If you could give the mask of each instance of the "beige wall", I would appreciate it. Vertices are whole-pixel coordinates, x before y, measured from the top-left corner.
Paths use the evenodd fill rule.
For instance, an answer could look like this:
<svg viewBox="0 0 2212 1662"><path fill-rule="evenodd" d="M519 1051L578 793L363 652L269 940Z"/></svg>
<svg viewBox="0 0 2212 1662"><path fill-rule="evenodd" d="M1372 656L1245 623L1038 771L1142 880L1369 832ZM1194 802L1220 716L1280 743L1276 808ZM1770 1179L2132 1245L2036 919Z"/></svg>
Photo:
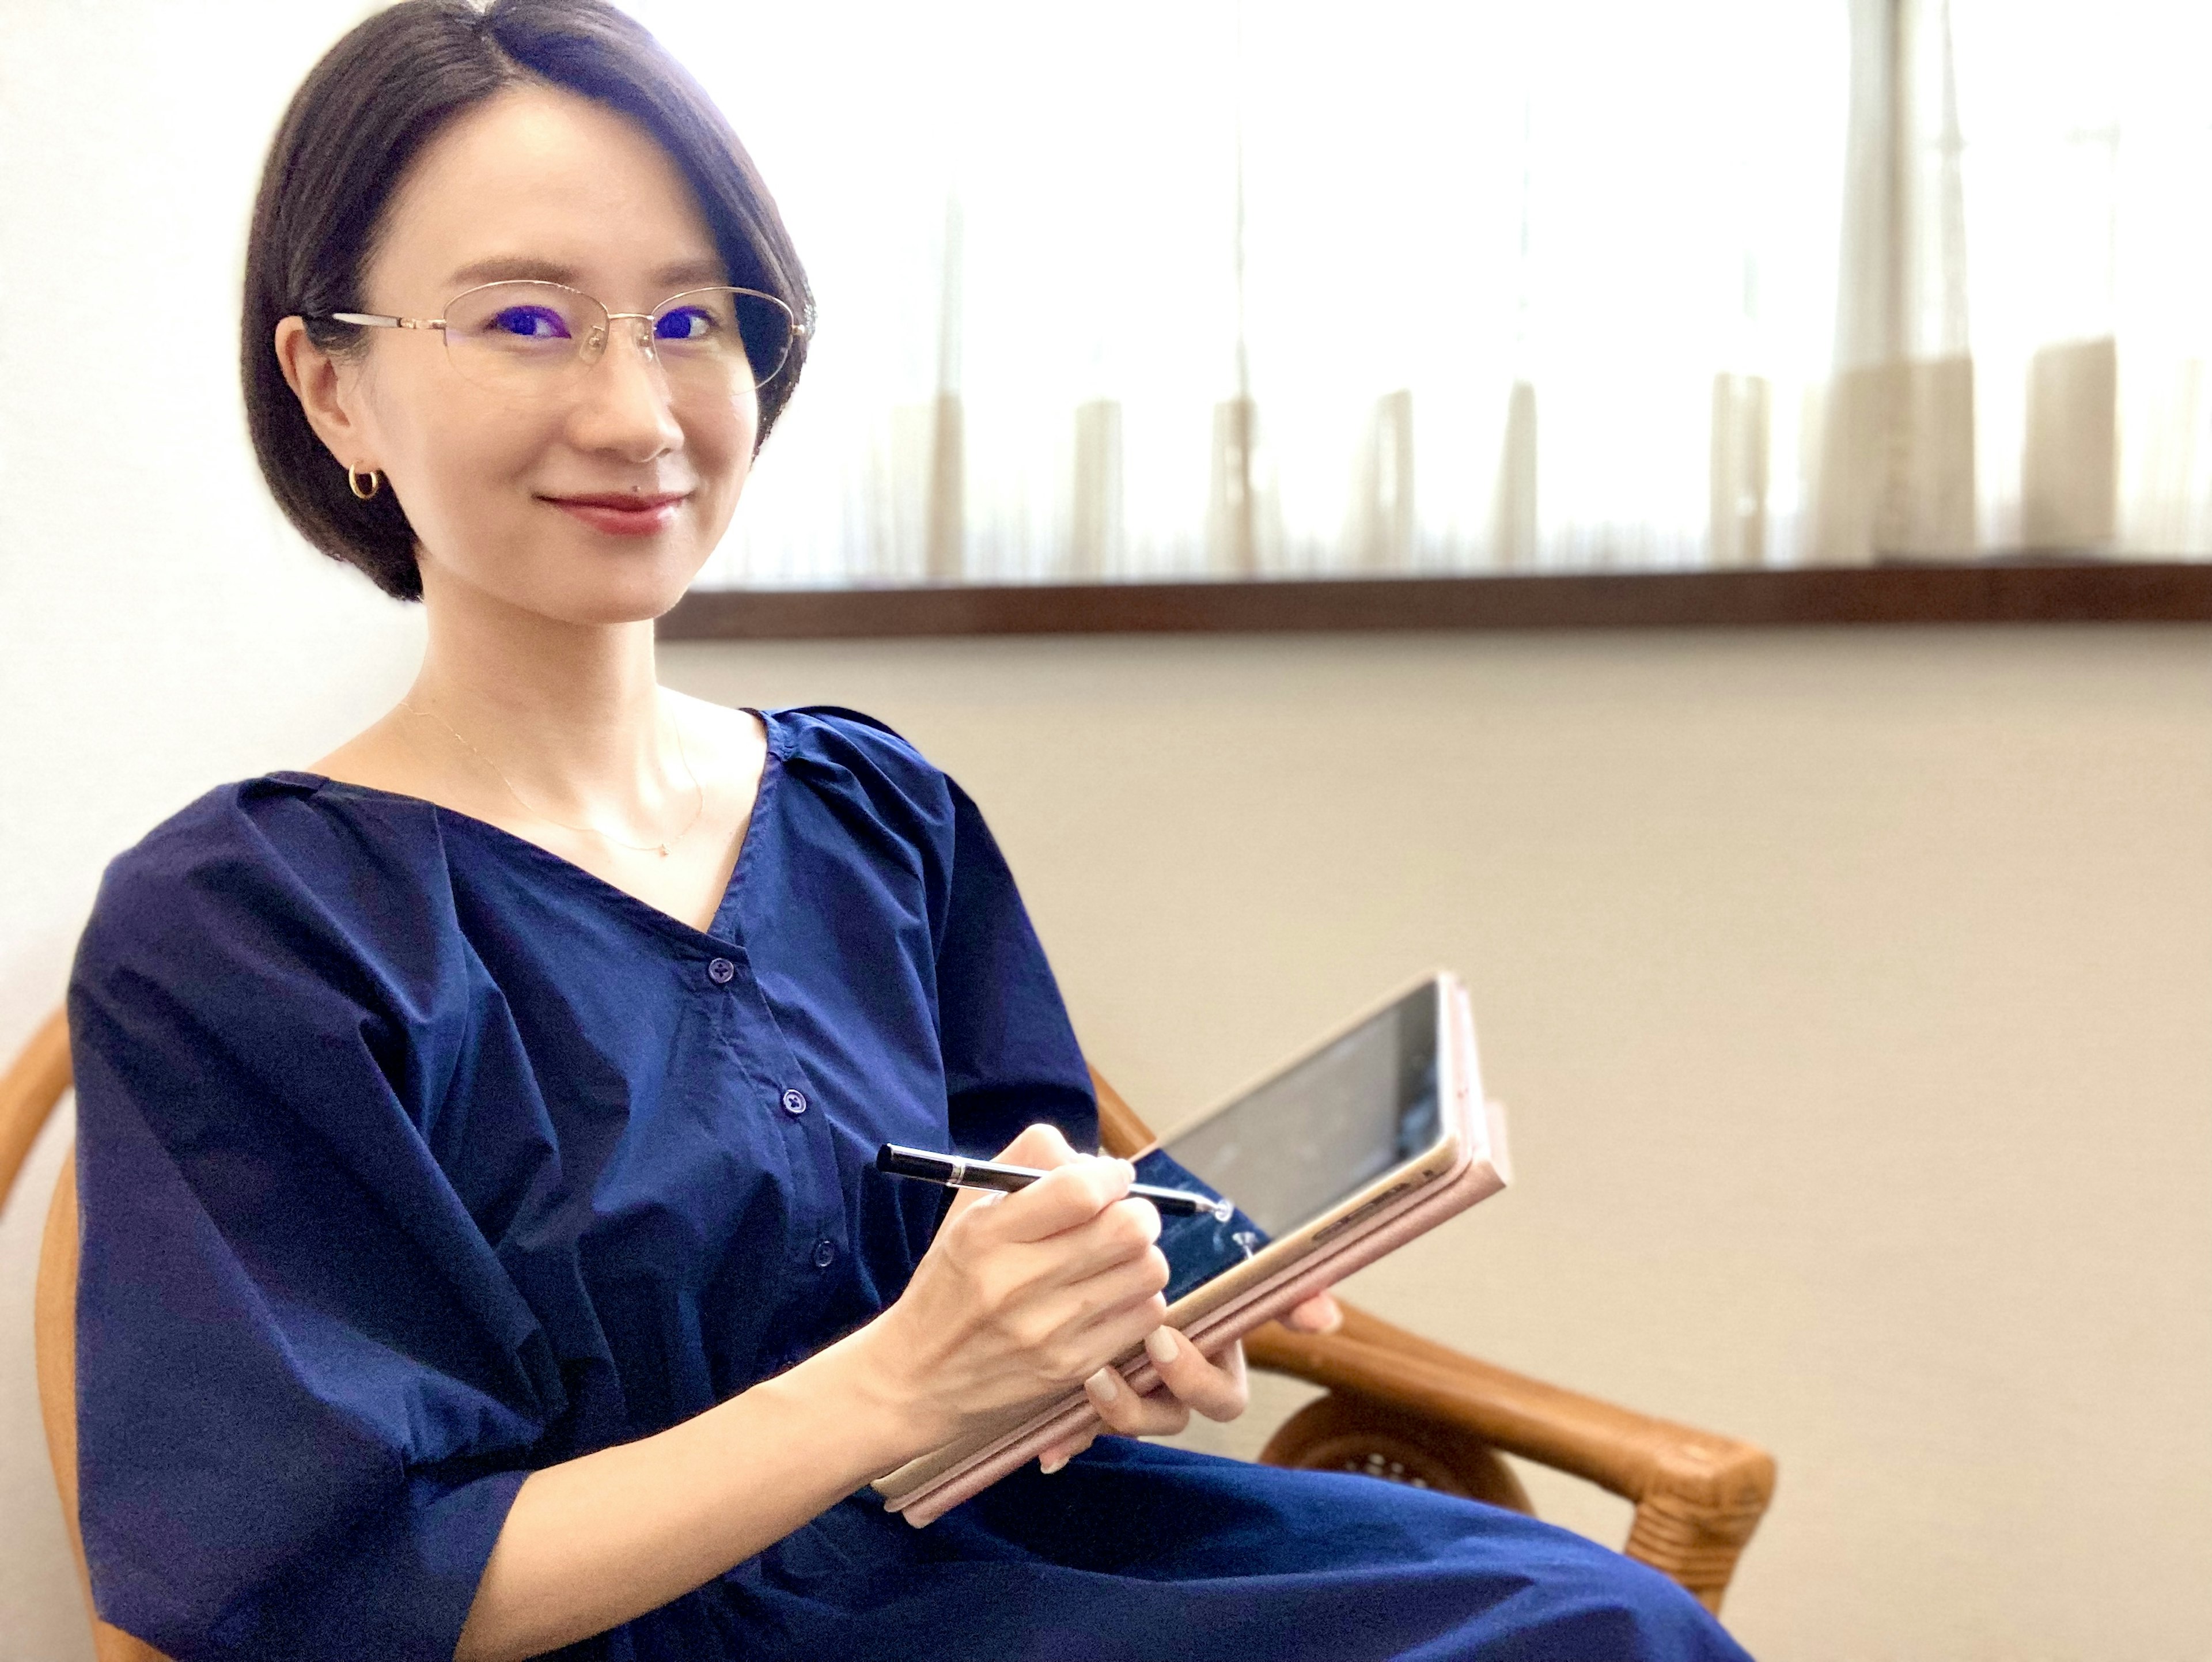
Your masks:
<svg viewBox="0 0 2212 1662"><path fill-rule="evenodd" d="M1440 961L1469 978L1491 1088L1512 1105L1519 1187L1359 1279L1357 1295L1394 1318L1540 1376L1761 1440L1781 1459L1780 1497L1740 1577L1730 1621L1764 1658L2163 1659L2203 1655L2212 1611L2212 630L2078 630L1081 641L671 648L671 679L732 702L839 701L902 727L973 789L1007 846L1093 1058L1156 1123L1172 1123L1406 974ZM1545 1487L1539 1504L1617 1540L1626 1509Z"/></svg>

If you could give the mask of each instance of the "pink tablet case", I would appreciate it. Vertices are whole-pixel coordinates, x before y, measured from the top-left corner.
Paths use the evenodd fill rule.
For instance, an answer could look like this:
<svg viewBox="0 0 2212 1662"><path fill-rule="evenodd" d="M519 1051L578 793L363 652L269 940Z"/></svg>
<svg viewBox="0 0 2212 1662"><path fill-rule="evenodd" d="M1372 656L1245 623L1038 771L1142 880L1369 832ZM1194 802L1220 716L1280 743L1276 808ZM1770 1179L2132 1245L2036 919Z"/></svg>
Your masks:
<svg viewBox="0 0 2212 1662"><path fill-rule="evenodd" d="M1449 1173L1352 1227L1344 1238L1286 1266L1280 1278L1263 1282L1239 1299L1195 1320L1186 1336L1205 1353L1215 1351L1505 1186L1510 1175L1496 1105L1468 1105L1483 1119L1484 1137L1467 1136L1462 1161ZM920 1528L1013 1471L1060 1439L1097 1420L1087 1395L1078 1391L931 1478L885 1500L885 1507ZM1141 1395L1159 1383L1157 1369L1140 1350L1134 1364L1123 1369L1129 1385Z"/></svg>

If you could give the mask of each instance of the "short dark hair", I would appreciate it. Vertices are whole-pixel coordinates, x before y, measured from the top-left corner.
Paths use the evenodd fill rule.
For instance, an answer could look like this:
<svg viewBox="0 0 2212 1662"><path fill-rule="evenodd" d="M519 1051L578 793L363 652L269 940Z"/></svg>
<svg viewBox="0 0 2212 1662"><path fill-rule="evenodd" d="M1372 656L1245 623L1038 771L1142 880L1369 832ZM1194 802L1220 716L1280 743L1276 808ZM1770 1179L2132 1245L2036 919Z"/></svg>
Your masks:
<svg viewBox="0 0 2212 1662"><path fill-rule="evenodd" d="M359 567L387 594L405 600L422 595L413 530L389 490L359 501L311 427L271 349L277 321L297 314L317 346L338 356L360 348L357 329L329 320L332 313L367 309L361 286L386 203L410 162L452 119L512 86L545 83L569 89L636 120L664 146L696 195L732 283L777 295L803 320L813 309L805 275L772 198L728 121L696 81L641 24L603 0L403 0L362 21L328 51L296 91L270 148L253 210L246 263L240 362L249 429L264 476L280 506L308 541L330 557ZM779 374L760 390L759 439L764 441L796 383L807 344L802 331Z"/></svg>

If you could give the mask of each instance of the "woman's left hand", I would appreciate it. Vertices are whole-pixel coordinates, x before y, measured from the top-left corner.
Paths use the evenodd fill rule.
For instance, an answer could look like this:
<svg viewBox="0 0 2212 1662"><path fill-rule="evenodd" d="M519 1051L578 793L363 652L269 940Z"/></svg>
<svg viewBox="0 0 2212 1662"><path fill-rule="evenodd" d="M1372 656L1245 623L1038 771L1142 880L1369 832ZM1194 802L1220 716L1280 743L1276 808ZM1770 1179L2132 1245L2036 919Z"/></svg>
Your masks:
<svg viewBox="0 0 2212 1662"><path fill-rule="evenodd" d="M1147 1394L1138 1396L1112 1364L1102 1367L1085 1381L1085 1391L1103 1425L1049 1446L1039 1458L1042 1471L1051 1474L1090 1446L1100 1428L1133 1436L1172 1434L1185 1429L1193 1409L1214 1421L1228 1421L1242 1414L1249 1401L1242 1343L1232 1343L1217 1362L1201 1355L1189 1340L1173 1329L1161 1325L1146 1336L1146 1346L1163 1383ZM1332 1294L1325 1292L1303 1301L1283 1319L1294 1330L1325 1334L1340 1326L1343 1316Z"/></svg>

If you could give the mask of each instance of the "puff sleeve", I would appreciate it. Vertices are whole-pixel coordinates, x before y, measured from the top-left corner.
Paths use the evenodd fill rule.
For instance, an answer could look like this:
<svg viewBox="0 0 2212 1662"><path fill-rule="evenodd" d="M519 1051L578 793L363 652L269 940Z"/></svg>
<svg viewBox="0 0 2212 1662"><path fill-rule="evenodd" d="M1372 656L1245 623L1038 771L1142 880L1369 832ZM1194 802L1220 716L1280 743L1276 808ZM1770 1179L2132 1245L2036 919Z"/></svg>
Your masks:
<svg viewBox="0 0 2212 1662"><path fill-rule="evenodd" d="M450 1659L483 1566L562 1389L530 1313L431 1154L425 1123L471 1079L468 1001L481 995L429 875L392 871L373 902L326 874L401 855L318 844L313 826L281 853L268 834L284 806L208 800L111 868L75 964L70 1000L78 1095L82 1246L77 1337L82 1513L95 1599L102 1616L179 1659Z"/></svg>
<svg viewBox="0 0 2212 1662"><path fill-rule="evenodd" d="M1050 1120L1080 1149L1097 1148L1097 1111L1086 1065L1051 969L1003 855L973 800L948 777L951 829L948 902L940 935L937 971L940 1035L951 1125L961 1152L977 1158L994 1154L1033 1120Z"/></svg>

